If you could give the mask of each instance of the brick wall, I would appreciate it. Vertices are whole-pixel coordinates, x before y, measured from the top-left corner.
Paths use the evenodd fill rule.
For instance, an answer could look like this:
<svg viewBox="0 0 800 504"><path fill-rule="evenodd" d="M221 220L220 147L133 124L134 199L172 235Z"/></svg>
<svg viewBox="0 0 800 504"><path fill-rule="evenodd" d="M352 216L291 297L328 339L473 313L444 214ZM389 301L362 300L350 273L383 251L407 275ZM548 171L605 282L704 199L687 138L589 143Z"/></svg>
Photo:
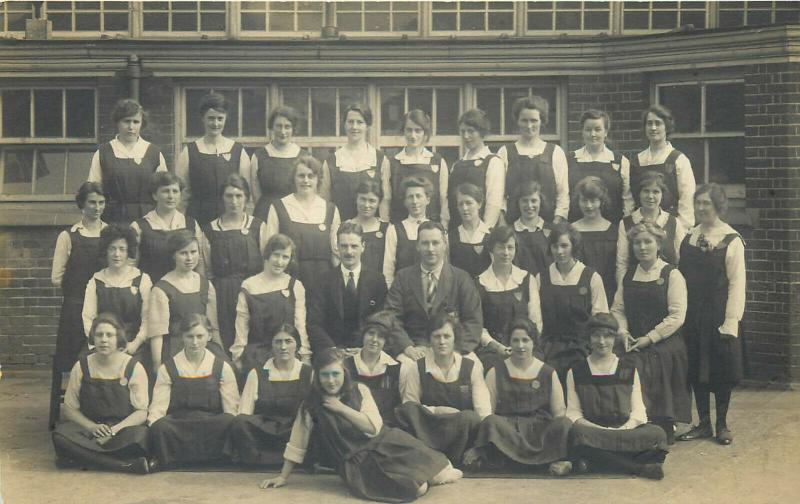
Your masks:
<svg viewBox="0 0 800 504"><path fill-rule="evenodd" d="M148 115L148 122L141 135L147 140L160 147L170 170L172 170L174 153L173 146L175 139L174 135L173 92L174 85L171 79L161 78L144 78L141 83L141 93L140 100Z"/></svg>
<svg viewBox="0 0 800 504"><path fill-rule="evenodd" d="M752 65L745 73L746 156L746 200L754 225L747 247L748 275L747 310L744 322L751 376L756 379L786 381L800 379L800 63Z"/></svg>

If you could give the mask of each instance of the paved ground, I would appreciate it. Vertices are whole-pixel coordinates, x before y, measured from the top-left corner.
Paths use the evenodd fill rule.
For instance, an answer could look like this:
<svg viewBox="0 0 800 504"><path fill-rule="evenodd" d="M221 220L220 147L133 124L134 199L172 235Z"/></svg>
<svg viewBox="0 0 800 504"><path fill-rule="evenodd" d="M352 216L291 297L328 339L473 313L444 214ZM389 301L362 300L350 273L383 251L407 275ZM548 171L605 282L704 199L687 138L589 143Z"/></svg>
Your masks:
<svg viewBox="0 0 800 504"><path fill-rule="evenodd" d="M736 436L734 444L723 448L710 441L676 444L665 465L666 478L661 483L632 478L612 479L466 479L454 485L434 488L422 502L485 503L501 499L517 503L537 502L632 503L659 502L700 504L726 502L770 503L797 502L800 483L800 392L751 389L738 390L734 395L730 424ZM216 472L207 473L177 472L140 476L55 469L49 434L46 429L48 376L37 372L6 373L0 384L0 501L9 504L70 503L159 504L263 503L273 499L285 504L323 501L327 504L359 501L349 496L344 485L334 476L294 475L287 488L265 491L257 487L263 476L256 473Z"/></svg>

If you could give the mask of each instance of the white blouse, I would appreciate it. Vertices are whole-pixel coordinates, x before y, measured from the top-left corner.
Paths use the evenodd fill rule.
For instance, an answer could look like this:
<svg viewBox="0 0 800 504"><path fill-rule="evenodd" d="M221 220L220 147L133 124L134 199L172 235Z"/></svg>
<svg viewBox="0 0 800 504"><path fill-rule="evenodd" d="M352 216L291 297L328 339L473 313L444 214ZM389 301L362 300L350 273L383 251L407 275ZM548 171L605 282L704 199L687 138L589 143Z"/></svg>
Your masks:
<svg viewBox="0 0 800 504"><path fill-rule="evenodd" d="M148 313L148 328L147 333L149 338L166 335L169 334L170 308L170 302L166 293L156 284L151 290L150 295ZM206 314L212 327L212 333L218 333L217 301L214 286L209 281L208 288L208 299L206 307ZM197 289L189 292L184 291L178 286L174 284L165 278L161 278L181 292L185 294L199 293L201 284L199 273L195 278L197 283Z"/></svg>
<svg viewBox="0 0 800 504"><path fill-rule="evenodd" d="M695 222L693 200L696 187L696 183L695 178L690 160L683 153L675 160L675 167L678 191L678 195L673 195L677 200L677 204L678 218L686 229L693 227ZM669 155L674 149L670 142L666 141L666 148L657 154L653 154L649 147L638 154L639 165L644 168L651 165L663 164Z"/></svg>
<svg viewBox="0 0 800 504"><path fill-rule="evenodd" d="M387 284L390 288L396 272L398 237L396 228L397 224L392 224L387 228L385 240L384 254L383 273ZM428 220L426 217L416 219L408 217L399 223L404 227L407 238L412 241L417 240L418 230L419 226Z"/></svg>
<svg viewBox="0 0 800 504"><path fill-rule="evenodd" d="M492 230L480 219L478 225L472 232L466 229L463 224L459 225L457 229L459 236L459 240L462 244L477 245L482 244L484 239Z"/></svg>
<svg viewBox="0 0 800 504"><path fill-rule="evenodd" d="M140 137L135 145L130 149L126 148L116 137L109 142L111 146L114 156L119 159L134 159L138 164L144 157L150 144L151 143ZM87 181L92 182L102 182L102 169L100 163L100 156L99 150L94 153L91 163ZM167 166L164 156L160 152L159 157L159 164L155 171L158 172L167 172Z"/></svg>
<svg viewBox="0 0 800 504"><path fill-rule="evenodd" d="M233 227L227 227L222 225L221 218L215 219L209 223L210 228L215 231L240 230L247 230L247 232L259 232L260 251L263 255L269 237L266 224L262 223L257 230L251 228L254 222L254 218L246 213L240 225ZM200 250L206 270L206 274L209 279L214 279L211 251L211 244L205 233L202 233L200 241Z"/></svg>
<svg viewBox="0 0 800 504"><path fill-rule="evenodd" d="M184 208L188 207L188 203L191 198L191 180L189 172L189 150L187 145L182 150L175 165L175 175L179 177L184 183L185 191L182 201ZM230 161L235 141L232 139L221 137L215 146L208 146L201 137L195 141L198 151L203 154L216 155L222 156L226 161ZM239 169L238 173L248 181L251 179L251 166L249 157L244 147L240 154L238 165Z"/></svg>
<svg viewBox="0 0 800 504"><path fill-rule="evenodd" d="M497 223L500 215L500 211L505 208L505 182L506 170L504 162L501 157L492 159L487 166L485 177L485 203L483 217L483 221L490 227L494 227ZM482 149L475 153L469 153L460 161L481 161L493 154L487 145L482 148Z"/></svg>
<svg viewBox="0 0 800 504"><path fill-rule="evenodd" d="M513 290L520 286L528 274L528 272L512 264L511 276L504 282L497 278L496 274L491 266L478 276L477 281L487 292L505 292ZM529 292L528 311L528 317L536 326L541 333L542 325L542 317L538 283L535 277L531 275L528 288ZM488 332L484 328L483 332L488 336Z"/></svg>
<svg viewBox="0 0 800 504"><path fill-rule="evenodd" d="M550 377L551 382L550 411L553 416L557 416L562 415L566 408L564 395L562 385L559 379L557 372L553 370ZM538 359L534 358L530 366L526 369L522 369L515 366L510 358L504 360L503 364L506 368L511 378L523 380L531 380L537 378L544 363ZM496 411L498 393L497 384L497 369L496 367L489 370L486 376L486 383L490 396L492 411Z"/></svg>
<svg viewBox="0 0 800 504"><path fill-rule="evenodd" d="M66 270L66 266L70 256L72 248L72 244L70 236L70 232L76 232L85 237L90 237L94 238L99 237L101 232L107 225L106 223L101 221L99 229L95 231L85 227L81 221L70 227L69 231L62 231L58 236L53 258L51 274L51 282L55 287L60 287Z"/></svg>
<svg viewBox="0 0 800 504"><path fill-rule="evenodd" d="M178 211L174 213L172 218L168 221L164 221L154 209L143 216L153 230L172 231L186 229L187 225L186 215ZM202 252L199 255L198 264L194 271L204 274L205 270L204 259ZM142 231L138 223L135 221L130 224L137 236L137 241L141 244ZM203 237L203 233L199 224L195 223L194 235L199 245L202 241ZM137 257L137 262L140 258L141 257Z"/></svg>
<svg viewBox="0 0 800 504"><path fill-rule="evenodd" d="M398 362L386 353L382 351L376 364L371 368L365 363L361 356L361 352L357 353L353 356L354 362L357 372L361 376L368 377L381 376L386 372L386 368L391 365L396 365Z"/></svg>
<svg viewBox="0 0 800 504"><path fill-rule="evenodd" d="M130 403L135 410L145 412L148 408L149 400L148 377L141 363L136 363L127 386L129 390ZM71 370L64 398L64 405L74 410L80 411L80 392L83 374L80 362L76 362ZM112 373L103 373L95 366L96 355L90 354L87 359L90 376L97 379L116 380L121 380L125 377L124 372L127 365L132 357L124 353L119 368Z"/></svg>
<svg viewBox="0 0 800 504"><path fill-rule="evenodd" d="M620 284L628 268L629 256L630 252L626 229L624 223L620 222L618 229L617 245L616 268L616 276L617 284ZM686 230L682 224L680 219L676 219L675 237L673 243L676 255L676 260L679 260L680 246L686 234ZM661 210L658 216L655 220L655 224L664 229L670 216L668 212ZM631 214L631 219L635 225L645 220L639 208Z"/></svg>
<svg viewBox="0 0 800 504"><path fill-rule="evenodd" d="M141 317L141 324L137 335L126 335L140 341L147 339L148 316L149 300L152 283L149 275L140 272L139 268L129 267L123 276L119 278L112 278L109 274L107 268L95 273L88 283L86 288L82 313L82 317L85 333L88 338L92 324L98 313L98 302L95 279L104 282L108 287L117 288L129 288L134 289L133 282L141 273L142 276L138 290L142 298ZM90 346L94 345L90 337Z"/></svg>
<svg viewBox="0 0 800 504"><path fill-rule="evenodd" d="M327 201L320 196L316 196L309 206L307 207L299 202L294 194L290 194L280 199L281 200L291 221L298 223L323 225L327 215ZM280 232L280 223L277 212L273 204L269 210L267 221L267 234L269 238ZM332 222L329 230L327 230L331 236L330 241L332 251L335 247L335 238L331 231L339 228L341 222L338 209L334 208Z"/></svg>
<svg viewBox="0 0 800 504"><path fill-rule="evenodd" d="M555 181L556 193L555 209L554 214L560 216L566 220L568 216L570 202L568 176L568 165L566 156L562 148L558 145L554 145L554 149L551 162ZM515 145L519 154L524 156L533 157L542 154L546 147L547 143L539 137L533 146L523 146L517 141ZM508 166L508 154L506 146L501 146L497 154L503 160L506 170Z"/></svg>
<svg viewBox="0 0 800 504"><path fill-rule="evenodd" d="M239 405L238 415L250 415L254 414L255 405L258 399L259 381L258 373L255 369L251 369L248 374ZM302 364L298 359L293 359L292 368L286 371L282 371L276 367L273 358L269 358L262 367L268 371L268 380L272 382L287 381L295 381L300 379Z"/></svg>
<svg viewBox="0 0 800 504"><path fill-rule="evenodd" d="M551 284L555 286L574 286L578 284L581 276L586 266L580 261L576 261L575 265L566 276L562 276L555 263L551 263L548 268L548 272ZM598 313L608 313L608 303L601 277L597 272L594 272L590 279L591 311L592 316ZM537 284L541 290L541 273L536 275Z"/></svg>
<svg viewBox="0 0 800 504"><path fill-rule="evenodd" d="M335 154L336 166L341 172L356 173L371 169L377 165L377 151L373 146L367 143L360 149L355 151L342 146L336 149ZM391 168L388 156L384 156L380 167L381 177L381 185L384 196L379 205L379 215L381 220L389 221L392 195L391 186ZM320 188L319 195L331 201L331 169L326 158L323 162L323 178Z"/></svg>
<svg viewBox="0 0 800 504"><path fill-rule="evenodd" d="M262 195L260 183L258 176L259 169L258 158L254 152L250 160L250 177L248 180L251 191L252 201L255 202L259 200ZM271 158L275 158L290 159L298 157L302 151L301 147L293 143L289 144L286 149L282 151L275 148L273 144L270 143L263 146Z"/></svg>
<svg viewBox="0 0 800 504"><path fill-rule="evenodd" d="M635 204L630 185L630 162L625 156L621 156L619 171L623 184L622 202L623 206L622 211L625 216L629 215L634 211ZM593 161L609 163L613 163L615 159L613 151L606 146L602 152L594 158L585 146L575 151L575 158L578 163L593 162Z"/></svg>

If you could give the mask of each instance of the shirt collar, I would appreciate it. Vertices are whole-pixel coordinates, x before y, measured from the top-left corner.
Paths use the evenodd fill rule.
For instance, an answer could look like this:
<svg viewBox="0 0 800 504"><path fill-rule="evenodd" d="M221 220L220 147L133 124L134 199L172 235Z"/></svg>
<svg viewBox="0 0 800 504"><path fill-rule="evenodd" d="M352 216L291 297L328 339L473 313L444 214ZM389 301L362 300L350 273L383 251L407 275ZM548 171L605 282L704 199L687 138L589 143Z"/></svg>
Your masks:
<svg viewBox="0 0 800 504"><path fill-rule="evenodd" d="M249 230L253 222L253 217L247 214L244 214L245 218L244 218L242 223L238 229ZM218 231L223 231L221 223L221 217L219 217L210 222L210 226L213 230ZM238 228L226 228L226 230L236 229Z"/></svg>
<svg viewBox="0 0 800 504"><path fill-rule="evenodd" d="M386 353L382 351L379 357L378 362L373 370L370 370L366 363L365 363L361 357L361 353L359 352L354 355L354 361L357 371L360 376L378 376L384 374L387 366L397 364L397 361Z"/></svg>
<svg viewBox="0 0 800 504"><path fill-rule="evenodd" d="M575 157L577 161L582 162L600 161L601 162L614 162L614 153L606 145L600 155L594 160L588 150L585 146L575 151Z"/></svg>
<svg viewBox="0 0 800 504"><path fill-rule="evenodd" d="M659 257L649 270L644 269L641 264L637 264L637 268L636 269L640 272L645 275L651 275L657 272L660 273L662 269L666 266L666 262Z"/></svg>
<svg viewBox="0 0 800 504"><path fill-rule="evenodd" d="M418 153L413 155L409 155L403 147L394 157L402 164L427 164L432 157L433 157L433 153L426 148L424 148Z"/></svg>
<svg viewBox="0 0 800 504"><path fill-rule="evenodd" d="M298 145L293 143L289 145L287 151L280 151L275 148L272 143L270 143L265 145L265 149L269 156L275 158L293 158L297 157L300 153L301 149Z"/></svg>
<svg viewBox="0 0 800 504"><path fill-rule="evenodd" d="M122 278L121 278L119 283L125 284L129 283L140 275L141 271L137 268L131 265L127 270ZM94 277L108 284L110 278L107 272L107 267L95 273Z"/></svg>
<svg viewBox="0 0 800 504"><path fill-rule="evenodd" d="M492 267L490 266L478 276L478 281L485 287L500 290L502 286ZM512 264L510 279L514 284L516 286L521 285L528 273L528 272Z"/></svg>
<svg viewBox="0 0 800 504"><path fill-rule="evenodd" d="M269 381L292 381L300 379L300 373L302 366L302 362L295 358L294 360L292 369L288 372L279 370L274 363L274 358L269 358L264 365L263 369L268 371L269 375L274 378L281 378L278 380L272 379Z"/></svg>
<svg viewBox="0 0 800 504"><path fill-rule="evenodd" d="M439 266L431 271L426 270L420 263L420 267L421 273L423 277L427 276L429 272L433 273L434 277L438 280L441 278L441 274L444 266L444 261L442 261Z"/></svg>
<svg viewBox="0 0 800 504"><path fill-rule="evenodd" d="M638 155L641 161L647 162L641 166L645 166L655 164L659 164L665 161L667 156L671 153L674 149L670 142L666 140L666 148L659 154L657 158L653 156L655 156L652 152L650 147L647 148Z"/></svg>
<svg viewBox="0 0 800 504"><path fill-rule="evenodd" d="M404 225L405 224L413 225L417 226L420 224L429 220L427 217L424 217L417 219L410 217L410 216L403 220Z"/></svg>
<svg viewBox="0 0 800 504"><path fill-rule="evenodd" d="M464 228L463 224L458 226L459 238L462 243L471 244L480 244L482 241L484 236L488 235L491 231L489 227L481 220L472 235Z"/></svg>
<svg viewBox="0 0 800 504"><path fill-rule="evenodd" d="M353 152L343 146L338 148L335 152L336 164L338 167L369 168L377 165L377 154L376 149L369 144L366 144L366 150L362 150L355 152Z"/></svg>
<svg viewBox="0 0 800 504"><path fill-rule="evenodd" d="M150 143L140 137L138 139L135 145L129 150L115 137L110 143L115 157L122 159L142 159L146 152Z"/></svg>
<svg viewBox="0 0 800 504"><path fill-rule="evenodd" d="M543 217L539 216L535 225L533 228L529 227L523 223L521 219L517 219L514 223L514 227L515 231L520 232L527 231L531 232L535 232L540 231L544 229L544 222Z"/></svg>
<svg viewBox="0 0 800 504"><path fill-rule="evenodd" d="M442 379L446 379L442 371L438 366L435 361L433 350L432 348L425 348L425 359L426 371L433 376ZM457 377L460 370L463 357L458 351L454 351L453 355L455 359L453 365L450 369L450 374L455 373Z"/></svg>
<svg viewBox="0 0 800 504"><path fill-rule="evenodd" d="M84 226L83 221L79 221L73 225L70 229L71 232L77 232L80 230L84 230L88 232L90 230ZM101 220L100 230L104 229L108 224Z"/></svg>
<svg viewBox="0 0 800 504"><path fill-rule="evenodd" d="M654 223L663 228L670 217L669 213L663 210L659 210L659 213ZM644 217L640 209L636 209L631 215L634 224L638 224L644 220Z"/></svg>
<svg viewBox="0 0 800 504"><path fill-rule="evenodd" d="M144 217L150 224L154 230L174 230L186 228L186 222L185 215L178 211L175 212L175 216L170 223L167 223L162 220L155 210L150 210Z"/></svg>
<svg viewBox="0 0 800 504"><path fill-rule="evenodd" d="M216 149L218 152L208 152L206 144L202 140L202 138L198 138L195 142L199 152L206 154L230 154L234 146L235 142L234 140L229 138L223 137L221 140L220 146Z"/></svg>
<svg viewBox="0 0 800 504"><path fill-rule="evenodd" d="M483 148L476 153L469 157L465 156L463 160L483 159L492 154L492 153L488 146L484 145Z"/></svg>
<svg viewBox="0 0 800 504"><path fill-rule="evenodd" d="M357 284L360 277L361 269L362 271L362 266L360 262L353 270L346 269L344 265L340 265L340 269L345 283L346 285L350 272L354 273L353 274L354 280Z"/></svg>

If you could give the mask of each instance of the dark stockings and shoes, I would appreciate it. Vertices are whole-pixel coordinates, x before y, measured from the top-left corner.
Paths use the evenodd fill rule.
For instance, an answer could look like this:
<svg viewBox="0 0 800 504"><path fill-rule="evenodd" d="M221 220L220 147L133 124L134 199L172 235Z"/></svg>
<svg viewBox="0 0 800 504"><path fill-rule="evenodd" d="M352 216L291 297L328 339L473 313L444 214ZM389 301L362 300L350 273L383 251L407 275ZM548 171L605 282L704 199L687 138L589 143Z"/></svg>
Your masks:
<svg viewBox="0 0 800 504"><path fill-rule="evenodd" d="M113 471L125 472L139 474L147 474L149 471L147 459L143 457L133 457L125 459L121 459L93 451L78 445L70 441L57 433L53 435L53 441L56 454L56 465L59 467L66 466L98 468Z"/></svg>
<svg viewBox="0 0 800 504"><path fill-rule="evenodd" d="M592 468L602 468L606 471L621 472L640 476L651 479L663 479L663 472L661 468L666 456L666 452L657 449L649 450L633 454L620 453L586 446L577 446L574 453L573 462L577 472L584 472Z"/></svg>
<svg viewBox="0 0 800 504"><path fill-rule="evenodd" d="M694 385L693 388L696 405L700 421L698 425L680 438L683 440L689 440L712 437L710 407L710 396L712 391L710 386L704 385ZM727 424L727 415L729 408L731 399L732 387L728 386L715 388L714 392L716 415L715 429L718 441L722 444L730 444L732 439Z"/></svg>

